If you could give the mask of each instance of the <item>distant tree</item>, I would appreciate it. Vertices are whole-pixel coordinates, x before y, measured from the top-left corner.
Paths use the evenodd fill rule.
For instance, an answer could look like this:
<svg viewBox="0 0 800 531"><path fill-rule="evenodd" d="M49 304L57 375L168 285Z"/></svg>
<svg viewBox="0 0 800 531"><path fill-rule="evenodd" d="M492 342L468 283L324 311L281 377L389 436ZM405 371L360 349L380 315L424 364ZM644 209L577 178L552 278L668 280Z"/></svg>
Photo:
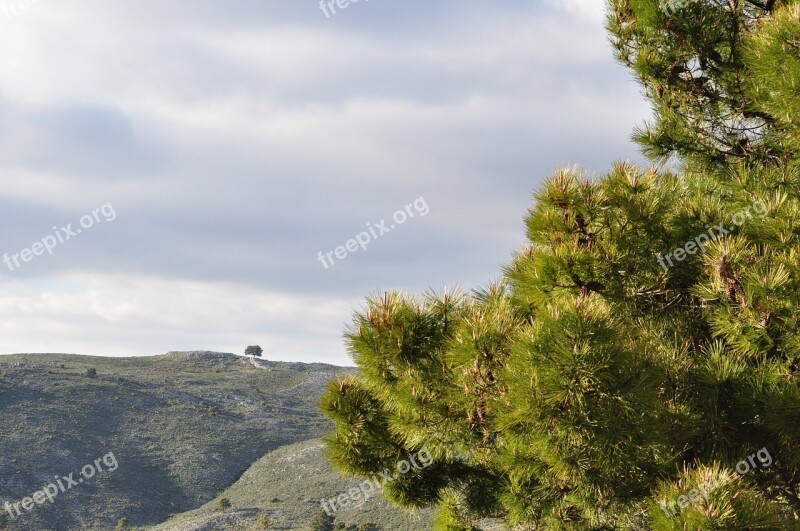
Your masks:
<svg viewBox="0 0 800 531"><path fill-rule="evenodd" d="M316 516L311 525L312 531L334 531L334 517L325 512L326 511L321 510Z"/></svg>
<svg viewBox="0 0 800 531"><path fill-rule="evenodd" d="M127 518L123 517L119 521L116 527L117 530L127 529L129 526L129 522Z"/></svg>
<svg viewBox="0 0 800 531"><path fill-rule="evenodd" d="M223 513L227 511L227 509L231 508L231 503L229 499L224 497L218 500L216 504L215 509L219 511L222 511Z"/></svg>
<svg viewBox="0 0 800 531"><path fill-rule="evenodd" d="M96 369L92 368L90 368L85 371L85 376L92 379L96 378L97 374L97 373Z"/></svg>
<svg viewBox="0 0 800 531"><path fill-rule="evenodd" d="M247 347L245 351L245 355L249 356L253 356L253 358L262 356L263 350L260 346L256 345L252 345Z"/></svg>

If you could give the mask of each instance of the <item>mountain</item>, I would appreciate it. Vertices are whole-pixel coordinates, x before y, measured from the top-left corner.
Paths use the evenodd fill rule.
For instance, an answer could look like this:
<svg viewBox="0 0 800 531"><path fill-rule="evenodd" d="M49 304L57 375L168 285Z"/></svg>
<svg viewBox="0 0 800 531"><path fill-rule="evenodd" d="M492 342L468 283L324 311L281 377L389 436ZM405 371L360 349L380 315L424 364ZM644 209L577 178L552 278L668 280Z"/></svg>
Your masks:
<svg viewBox="0 0 800 531"><path fill-rule="evenodd" d="M312 521L321 510L321 499L330 499L349 492L353 488L357 489L360 482L354 479L344 479L332 469L324 453L324 443L319 440L312 440L283 447L267 454L253 465L234 485L222 492L216 499L195 510L179 515L156 527L151 531L208 531L220 529L260 530L308 530ZM352 505L336 513L336 522L371 529L406 531L417 531L431 529L433 514L432 509L410 514L391 506L379 495L379 489L373 489L377 496L365 500L362 494ZM227 497L232 507L224 512L218 509L218 500ZM265 517L264 524L258 522L261 515Z"/></svg>
<svg viewBox="0 0 800 531"><path fill-rule="evenodd" d="M206 352L182 352L150 357L113 358L50 354L1 356L0 363L0 516L0 526L15 530L112 529L123 516L134 526L156 526L170 516L200 507L236 482L251 465L273 449L320 437L332 429L318 409L318 400L329 379L348 370L328 365L255 361L229 354ZM48 489L53 503L41 493L36 504L35 492Z"/></svg>

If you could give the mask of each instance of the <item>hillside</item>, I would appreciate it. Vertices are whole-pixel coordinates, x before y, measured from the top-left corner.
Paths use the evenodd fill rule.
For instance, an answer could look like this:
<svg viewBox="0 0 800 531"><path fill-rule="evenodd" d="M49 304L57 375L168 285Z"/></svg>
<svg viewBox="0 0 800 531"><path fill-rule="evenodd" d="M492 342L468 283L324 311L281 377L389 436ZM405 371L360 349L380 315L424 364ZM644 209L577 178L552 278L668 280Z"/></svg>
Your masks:
<svg viewBox="0 0 800 531"><path fill-rule="evenodd" d="M333 470L325 457L323 443L319 440L312 440L281 448L268 454L258 461L233 485L217 497L229 499L232 507L224 513L216 509L216 500L196 510L174 517L164 524L156 527L151 531L208 531L222 529L235 529L308 530L311 522L320 510L320 498L330 499L358 485L358 481L344 479ZM362 499L336 514L336 521L349 525L378 524L372 529L406 531L431 530L432 510L425 510L413 515L392 507L379 495L366 501ZM257 523L258 515L265 515L269 523L267 528Z"/></svg>
<svg viewBox="0 0 800 531"><path fill-rule="evenodd" d="M317 402L327 380L346 369L326 365L251 361L229 354L194 352L135 358L106 358L52 354L2 356L0 365L0 504L19 502L56 479L73 473L76 480L83 466L111 453L118 467L98 465L103 471L56 496L54 502L35 507L12 520L6 517L0 524L14 530L57 530L113 527L123 516L136 526L156 525L174 514L200 507L236 481L256 461L275 448L323 436L331 427L318 411ZM95 378L86 372L95 369Z"/></svg>

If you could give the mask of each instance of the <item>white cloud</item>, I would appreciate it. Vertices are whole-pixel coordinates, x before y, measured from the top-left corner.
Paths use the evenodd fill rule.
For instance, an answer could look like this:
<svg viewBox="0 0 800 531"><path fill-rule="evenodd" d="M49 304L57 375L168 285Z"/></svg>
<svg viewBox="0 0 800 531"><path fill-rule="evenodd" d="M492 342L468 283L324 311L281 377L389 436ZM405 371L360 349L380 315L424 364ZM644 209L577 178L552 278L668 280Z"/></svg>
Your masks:
<svg viewBox="0 0 800 531"><path fill-rule="evenodd" d="M135 275L99 275L73 274L53 277L46 283L19 283L7 281L0 284L5 295L0 301L0 333L3 337L3 353L73 353L112 356L161 354L168 350L212 350L241 353L246 344L261 344L268 359L290 361L299 359L344 365L351 364L341 341L341 331L357 301L271 292L233 283L203 283Z"/></svg>

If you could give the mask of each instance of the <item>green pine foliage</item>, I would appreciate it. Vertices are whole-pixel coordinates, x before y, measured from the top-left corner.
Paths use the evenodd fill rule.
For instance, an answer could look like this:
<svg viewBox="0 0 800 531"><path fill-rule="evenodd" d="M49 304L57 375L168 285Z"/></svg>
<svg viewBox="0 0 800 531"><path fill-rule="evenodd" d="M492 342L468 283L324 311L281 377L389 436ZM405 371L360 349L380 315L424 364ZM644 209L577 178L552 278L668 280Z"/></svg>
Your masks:
<svg viewBox="0 0 800 531"><path fill-rule="evenodd" d="M790 75L797 72L797 42L792 40L793 31L791 19L797 16L785 11L796 9L795 0L611 0L608 26L618 58L631 69L642 84L655 112L655 120L636 132L635 137L649 156L662 159L674 155L720 168L733 164L787 161L797 156L797 145L789 145L781 131L786 118L780 103L765 106L763 100L779 96L775 89L790 93L797 90ZM755 45L751 40L753 33L760 42ZM776 11L785 13L776 17Z"/></svg>
<svg viewBox="0 0 800 531"><path fill-rule="evenodd" d="M800 147L800 137L796 125L800 116L800 43L796 37L800 32L800 5L795 2L787 2L785 6L775 12L774 17L764 22L759 30L751 37L745 56L746 63L750 74L749 85L749 92L758 106L775 119L775 125L786 138L785 142L795 153Z"/></svg>
<svg viewBox="0 0 800 531"><path fill-rule="evenodd" d="M800 223L800 93L800 1L732 0L614 0L609 3L609 28L620 59L632 68L653 102L656 118L636 136L655 161L679 160L679 173L618 163L603 178L591 179L576 168L561 170L538 189L526 220L528 245L519 251L497 281L482 290L414 296L394 292L369 297L345 335L359 374L332 383L321 405L337 426L328 442L331 461L345 473L369 479L423 448L432 453L433 465L398 476L384 486L387 498L406 508L438 506L437 530L471 530L484 518L500 518L511 526L535 529L787 529L800 529ZM745 474L735 467L761 448L770 455L769 463L752 461ZM665 512L662 505L681 499L680 510ZM698 485L715 485L701 498L697 494Z"/></svg>
<svg viewBox="0 0 800 531"><path fill-rule="evenodd" d="M766 530L779 529L793 529L790 515L786 513L786 508L779 504L771 503L766 497L764 492L736 472L717 463L707 466L702 465L693 470L684 470L674 482L665 483L659 487L655 498L650 504L650 514L656 530L684 531L686 529L762 529ZM675 501L691 492L693 500L683 500L685 507L678 509ZM677 508L681 517L675 517L671 512ZM672 508L666 505L672 501Z"/></svg>

